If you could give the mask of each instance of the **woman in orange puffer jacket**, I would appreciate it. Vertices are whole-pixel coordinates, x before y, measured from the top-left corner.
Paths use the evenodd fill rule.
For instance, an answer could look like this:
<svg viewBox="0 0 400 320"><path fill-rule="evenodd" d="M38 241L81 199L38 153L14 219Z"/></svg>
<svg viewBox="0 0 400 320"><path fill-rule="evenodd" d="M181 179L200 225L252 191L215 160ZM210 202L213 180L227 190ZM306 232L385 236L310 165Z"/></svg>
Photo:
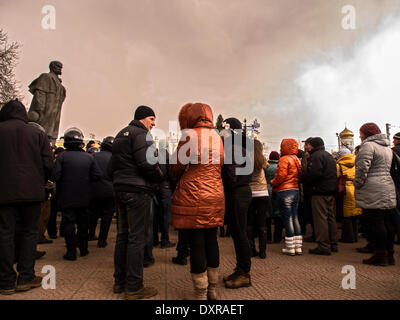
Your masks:
<svg viewBox="0 0 400 320"><path fill-rule="evenodd" d="M213 115L210 106L200 103L188 103L181 108L179 115L179 121L183 136L171 161L177 160L177 163L172 165L173 172L179 180L172 198L171 211L171 224L178 229L184 229L189 238L190 246L190 258L191 274L195 292L195 299L216 299L216 288L218 280L219 252L217 237L217 228L223 226L225 210L225 199L221 174L221 170L224 160L224 149L222 139L214 128Z"/></svg>
<svg viewBox="0 0 400 320"><path fill-rule="evenodd" d="M285 248L282 249L282 253L290 255L302 255L302 241L301 230L298 218L299 188L298 184L301 174L301 166L297 157L298 149L298 144L296 140L292 139L283 139L281 145L281 156L275 176L271 183L273 190L277 195L281 215L284 222L286 235L285 240Z"/></svg>

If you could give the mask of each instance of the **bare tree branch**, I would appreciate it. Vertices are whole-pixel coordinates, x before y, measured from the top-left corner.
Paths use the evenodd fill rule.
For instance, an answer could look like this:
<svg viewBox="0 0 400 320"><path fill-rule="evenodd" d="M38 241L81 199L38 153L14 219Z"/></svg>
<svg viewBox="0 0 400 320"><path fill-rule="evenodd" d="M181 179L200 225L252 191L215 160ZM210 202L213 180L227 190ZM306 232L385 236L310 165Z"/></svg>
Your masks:
<svg viewBox="0 0 400 320"><path fill-rule="evenodd" d="M13 42L9 44L8 39L7 33L0 29L0 104L3 104L13 99L18 98L21 100L23 98L20 93L20 83L15 79L15 75L14 70L18 63L21 46L18 42Z"/></svg>

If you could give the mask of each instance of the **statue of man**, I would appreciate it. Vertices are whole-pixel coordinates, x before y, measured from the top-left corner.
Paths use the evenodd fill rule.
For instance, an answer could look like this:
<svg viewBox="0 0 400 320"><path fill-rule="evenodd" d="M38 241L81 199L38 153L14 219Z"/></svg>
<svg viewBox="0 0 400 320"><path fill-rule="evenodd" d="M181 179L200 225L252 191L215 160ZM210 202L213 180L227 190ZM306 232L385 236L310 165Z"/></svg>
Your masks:
<svg viewBox="0 0 400 320"><path fill-rule="evenodd" d="M54 145L58 135L61 112L61 108L66 96L66 92L65 88L61 83L61 78L58 76L62 74L62 63L58 61L52 61L49 66L50 72L42 74L29 85L29 91L33 94L33 98L31 104L28 114L29 121L37 123L43 127Z"/></svg>

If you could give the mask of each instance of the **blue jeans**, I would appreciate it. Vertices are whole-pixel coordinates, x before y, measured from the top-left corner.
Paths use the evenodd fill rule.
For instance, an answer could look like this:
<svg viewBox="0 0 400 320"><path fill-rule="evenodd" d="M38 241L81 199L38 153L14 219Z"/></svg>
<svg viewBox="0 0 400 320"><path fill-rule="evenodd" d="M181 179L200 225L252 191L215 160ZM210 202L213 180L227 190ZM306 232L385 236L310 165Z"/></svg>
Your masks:
<svg viewBox="0 0 400 320"><path fill-rule="evenodd" d="M297 236L301 235L301 230L298 218L299 190L295 189L291 189L278 192L277 191L277 195L279 204L279 208L285 227L286 237L290 237Z"/></svg>
<svg viewBox="0 0 400 320"><path fill-rule="evenodd" d="M167 245L169 242L169 229L171 217L170 206L171 208L171 201L172 193L171 189L167 189L164 188L160 189L160 200L159 213L161 217L161 245Z"/></svg>

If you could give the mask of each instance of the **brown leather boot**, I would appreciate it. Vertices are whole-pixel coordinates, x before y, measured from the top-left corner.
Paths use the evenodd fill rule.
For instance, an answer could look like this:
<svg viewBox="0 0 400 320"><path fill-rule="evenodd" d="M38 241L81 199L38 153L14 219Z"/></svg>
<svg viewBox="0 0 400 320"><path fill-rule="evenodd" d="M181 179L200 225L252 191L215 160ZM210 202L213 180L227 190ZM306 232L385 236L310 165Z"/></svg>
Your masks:
<svg viewBox="0 0 400 320"><path fill-rule="evenodd" d="M39 276L35 276L30 282L22 284L17 284L15 290L16 291L20 292L23 291L27 291L34 288L40 287L42 284L42 280L43 278Z"/></svg>
<svg viewBox="0 0 400 320"><path fill-rule="evenodd" d="M379 250L381 251L376 251L373 256L368 259L364 259L363 261L363 265L364 264L379 266L387 266L388 264L388 258L387 254L385 250Z"/></svg>
<svg viewBox="0 0 400 320"><path fill-rule="evenodd" d="M226 281L225 282L225 287L228 288L235 289L243 287L250 287L251 285L251 279L250 274L248 271L247 273L241 272L238 270L231 278Z"/></svg>
<svg viewBox="0 0 400 320"><path fill-rule="evenodd" d="M235 268L233 273L232 274L223 276L223 281L224 283L229 280L233 279L236 275L238 269L236 268Z"/></svg>

